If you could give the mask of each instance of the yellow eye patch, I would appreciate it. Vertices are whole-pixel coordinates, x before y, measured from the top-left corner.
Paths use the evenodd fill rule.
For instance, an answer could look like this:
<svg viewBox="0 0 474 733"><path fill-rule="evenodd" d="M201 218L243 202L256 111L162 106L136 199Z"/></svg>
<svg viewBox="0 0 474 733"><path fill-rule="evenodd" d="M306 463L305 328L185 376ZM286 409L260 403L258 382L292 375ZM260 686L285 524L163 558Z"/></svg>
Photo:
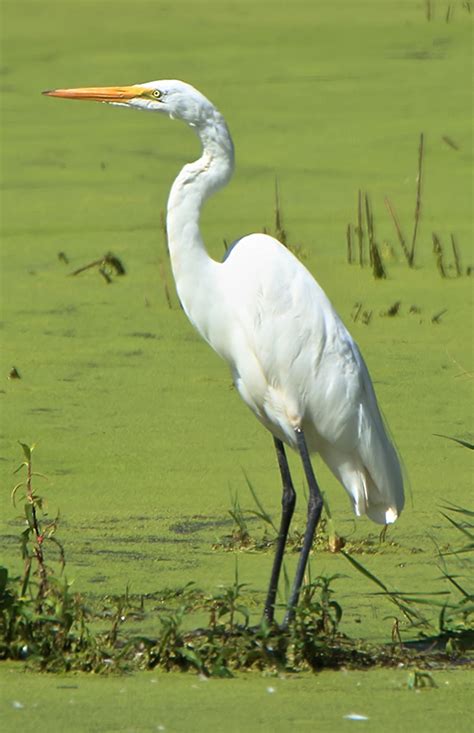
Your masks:
<svg viewBox="0 0 474 733"><path fill-rule="evenodd" d="M159 100L160 100L162 96L162 92L160 90L156 89L151 89L153 90L147 90L147 92L143 95L152 99Z"/></svg>

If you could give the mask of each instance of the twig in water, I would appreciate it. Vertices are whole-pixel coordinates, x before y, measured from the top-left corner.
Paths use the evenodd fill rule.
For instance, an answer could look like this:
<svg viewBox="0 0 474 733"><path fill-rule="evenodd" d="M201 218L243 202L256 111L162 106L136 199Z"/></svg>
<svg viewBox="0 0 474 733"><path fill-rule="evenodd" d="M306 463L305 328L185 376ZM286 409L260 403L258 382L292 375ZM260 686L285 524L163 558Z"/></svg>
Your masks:
<svg viewBox="0 0 474 733"><path fill-rule="evenodd" d="M122 276L126 274L125 268L121 260L117 256L110 252L99 259L95 260L88 264L77 269L71 273L71 276L75 276L89 269L97 267L101 275L110 283L112 280L108 271L111 269L115 275Z"/></svg>
<svg viewBox="0 0 474 733"><path fill-rule="evenodd" d="M442 141L446 143L448 146L457 151L460 149L458 144L449 137L447 135L443 135L441 139L442 139Z"/></svg>

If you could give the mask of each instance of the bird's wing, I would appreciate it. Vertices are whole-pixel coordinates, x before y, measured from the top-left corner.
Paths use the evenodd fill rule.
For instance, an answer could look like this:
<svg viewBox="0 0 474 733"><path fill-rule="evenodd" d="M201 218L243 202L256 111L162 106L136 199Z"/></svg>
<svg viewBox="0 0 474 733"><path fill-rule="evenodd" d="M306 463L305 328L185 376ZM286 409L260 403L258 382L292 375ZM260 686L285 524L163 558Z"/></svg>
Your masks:
<svg viewBox="0 0 474 733"><path fill-rule="evenodd" d="M234 247L227 260L226 294L233 309L231 335L231 364L240 394L266 426L275 434L294 446L294 427L302 425L310 449L318 451L350 495L357 514L367 513L377 522L393 521L403 507L403 484L397 454L387 434L367 368L358 348L325 294L305 267L285 248L270 236L254 234L244 238Z"/></svg>

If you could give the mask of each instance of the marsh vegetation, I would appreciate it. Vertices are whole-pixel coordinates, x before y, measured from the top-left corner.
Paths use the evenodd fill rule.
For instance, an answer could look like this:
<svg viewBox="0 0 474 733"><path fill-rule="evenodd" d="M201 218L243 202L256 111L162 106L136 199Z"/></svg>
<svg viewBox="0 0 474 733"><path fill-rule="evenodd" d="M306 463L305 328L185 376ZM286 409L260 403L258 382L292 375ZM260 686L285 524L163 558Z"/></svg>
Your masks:
<svg viewBox="0 0 474 733"><path fill-rule="evenodd" d="M3 2L2 111L2 310L0 471L3 496L1 519L3 623L15 627L3 649L2 680L8 680L8 723L37 733L42 725L82 730L69 695L92 715L102 704L104 721L118 730L149 727L153 704L166 698L170 714L156 718L171 730L177 720L184 731L197 707L190 694L208 702L203 720L193 717L196 732L226 723L228 730L313 725L315 692L321 724L333 730L351 711L367 710L366 730L396 730L402 710L419 731L426 730L427 710L446 728L463 729L472 673L457 662L468 657L472 596L471 450L455 441L472 444L472 257L470 72L472 7L465 2L324 4L293 3L219 3L134 4ZM135 82L155 76L184 78L202 88L227 116L237 147L237 176L204 213L204 234L211 253L221 260L224 244L249 231L276 230L316 276L362 348L376 382L375 387L403 459L411 487L405 511L383 542L369 522L356 523L340 487L316 460L330 513L314 548L298 629L284 638L259 625L263 590L271 563L279 490L269 439L238 402L225 368L188 326L173 289L160 214L177 168L197 154L195 144L180 126L102 107L50 105L38 93L51 86ZM37 440L34 469L48 476L32 486L46 501L38 509L50 587L47 595L37 570L30 501L9 502L20 440L28 447ZM76 690L60 689L59 676L23 675L23 668L88 668L100 671L160 668L199 670L210 684L188 675L161 676L151 699L152 670L123 680L75 676ZM291 576L304 519L303 480L295 463L299 499L287 570ZM416 667L379 667L364 676L351 668L376 661ZM374 244L381 263L386 277L374 277ZM327 666L327 649L338 672L304 672ZM251 666L260 670L243 682L237 670ZM437 638L440 648L423 647L425 638ZM217 677L225 669L236 676L230 683ZM118 692L133 689L134 706Z"/></svg>

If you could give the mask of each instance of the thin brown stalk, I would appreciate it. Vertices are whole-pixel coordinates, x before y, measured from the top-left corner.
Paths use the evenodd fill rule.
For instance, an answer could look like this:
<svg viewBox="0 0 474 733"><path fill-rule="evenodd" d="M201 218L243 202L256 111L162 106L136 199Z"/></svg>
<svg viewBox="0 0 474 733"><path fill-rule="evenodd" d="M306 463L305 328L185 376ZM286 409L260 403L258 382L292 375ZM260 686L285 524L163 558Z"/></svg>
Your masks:
<svg viewBox="0 0 474 733"><path fill-rule="evenodd" d="M352 264L353 260L353 253L352 230L352 226L349 222L346 229L347 251L347 259L349 264Z"/></svg>
<svg viewBox="0 0 474 733"><path fill-rule="evenodd" d="M169 252L168 239L166 219L165 211L161 210L160 213L160 229L163 235L163 245L168 261L170 256Z"/></svg>
<svg viewBox="0 0 474 733"><path fill-rule="evenodd" d="M450 236L453 253L456 271L457 276L460 277L462 274L462 270L460 257L457 245L454 234L452 232Z"/></svg>
<svg viewBox="0 0 474 733"><path fill-rule="evenodd" d="M385 203L388 210L390 214L396 230L400 244L408 263L410 262L410 253L409 253L404 234L403 234L397 215L393 206L388 197L385 197Z"/></svg>
<svg viewBox="0 0 474 733"><path fill-rule="evenodd" d="M77 269L71 273L71 276L75 276L91 268L98 267L101 275L110 283L112 279L105 269L107 266L111 267L116 275L125 275L126 271L122 261L117 256L110 252L99 259L93 261Z"/></svg>
<svg viewBox="0 0 474 733"><path fill-rule="evenodd" d="M441 242L437 234L433 232L432 236L433 246L433 252L435 256L437 268L442 278L446 278L447 274L444 264L444 256Z"/></svg>
<svg viewBox="0 0 474 733"><path fill-rule="evenodd" d="M421 203L422 181L423 166L424 146L424 134L420 133L420 138L418 160L417 189L414 222L414 227L411 246L409 264L412 268L414 265L415 251L416 241L421 213Z"/></svg>
<svg viewBox="0 0 474 733"><path fill-rule="evenodd" d="M379 248L376 242L374 241L372 249L372 265L374 277L377 279L386 279L386 272L383 263Z"/></svg>
<svg viewBox="0 0 474 733"><path fill-rule="evenodd" d="M90 263L77 269L71 273L71 276L75 276L87 270L88 269L102 265L104 259L103 257Z"/></svg>
<svg viewBox="0 0 474 733"><path fill-rule="evenodd" d="M160 268L160 275L162 282L166 300L169 309L172 310L172 303L169 289L165 270L164 265L161 260L159 264Z"/></svg>
<svg viewBox="0 0 474 733"><path fill-rule="evenodd" d="M358 195L358 218L356 231L358 236L359 248L359 263L360 267L364 267L364 251L363 232L362 209L362 192L359 188Z"/></svg>
<svg viewBox="0 0 474 733"><path fill-rule="evenodd" d="M287 235L286 231L283 226L283 219L281 207L280 202L278 180L279 179L275 178L275 231L277 239L284 245L287 246Z"/></svg>
<svg viewBox="0 0 474 733"><path fill-rule="evenodd" d="M365 202L366 225L368 238L369 248L369 261L371 266L373 266L373 243L374 239L373 224L373 220L369 197L366 192L364 196Z"/></svg>
<svg viewBox="0 0 474 733"><path fill-rule="evenodd" d="M379 248L375 240L374 225L374 219L369 197L367 193L365 195L366 221L369 246L370 265L371 265L373 274L376 279L386 279L386 274Z"/></svg>

